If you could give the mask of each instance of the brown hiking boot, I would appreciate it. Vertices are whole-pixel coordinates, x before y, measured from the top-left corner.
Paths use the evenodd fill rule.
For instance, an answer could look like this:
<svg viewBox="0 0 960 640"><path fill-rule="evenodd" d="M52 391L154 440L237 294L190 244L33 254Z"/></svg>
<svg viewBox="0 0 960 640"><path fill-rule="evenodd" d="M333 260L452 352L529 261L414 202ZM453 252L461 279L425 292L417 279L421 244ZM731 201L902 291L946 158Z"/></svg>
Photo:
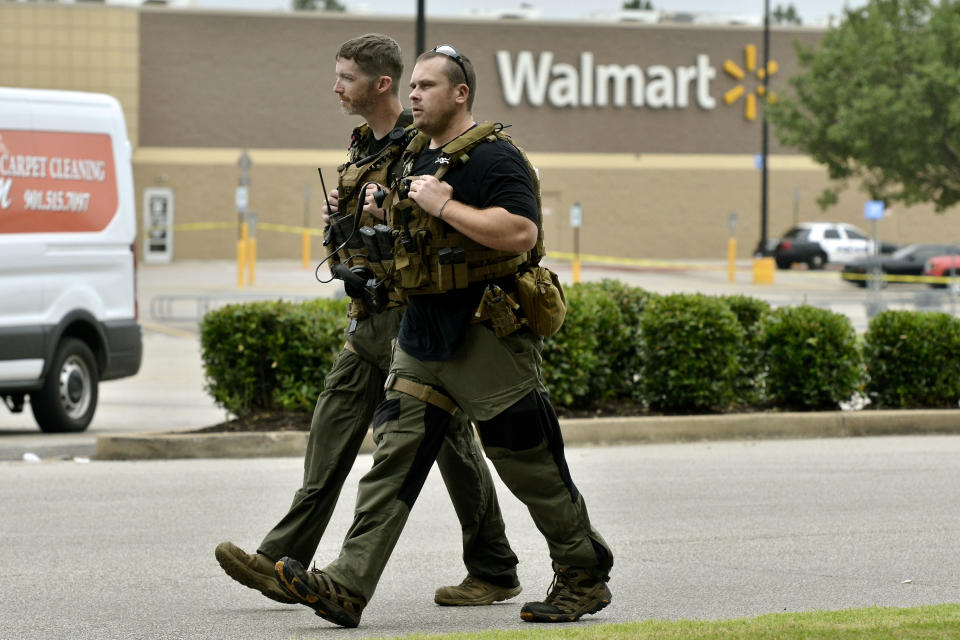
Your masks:
<svg viewBox="0 0 960 640"><path fill-rule="evenodd" d="M297 604L297 601L288 596L281 588L276 579L274 572L274 562L262 554L249 554L230 542L222 542L215 548L215 557L227 575L246 587L256 590L272 600L286 604Z"/></svg>
<svg viewBox="0 0 960 640"><path fill-rule="evenodd" d="M449 606L474 606L487 605L512 598L519 594L522 589L519 585L512 587L503 587L492 584L484 580L468 575L459 585L441 587L436 590L435 597L435 604Z"/></svg>
<svg viewBox="0 0 960 640"><path fill-rule="evenodd" d="M544 602L528 602L521 608L521 619L530 622L574 622L584 615L598 612L610 603L612 595L604 580L592 576L583 569L574 567L556 568L554 579Z"/></svg>
<svg viewBox="0 0 960 640"><path fill-rule="evenodd" d="M298 602L312 608L317 615L335 624L345 627L357 627L366 603L365 599L355 594L332 580L328 575L317 569L312 569L308 572L297 560L285 556L275 564L275 575L284 590L296 598Z"/></svg>

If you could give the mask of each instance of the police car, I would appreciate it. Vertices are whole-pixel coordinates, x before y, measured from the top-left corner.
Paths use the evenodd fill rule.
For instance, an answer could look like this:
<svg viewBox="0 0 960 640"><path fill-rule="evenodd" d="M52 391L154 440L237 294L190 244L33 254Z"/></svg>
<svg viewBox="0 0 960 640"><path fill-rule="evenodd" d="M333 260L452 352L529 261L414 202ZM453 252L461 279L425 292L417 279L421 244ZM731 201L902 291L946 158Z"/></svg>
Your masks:
<svg viewBox="0 0 960 640"><path fill-rule="evenodd" d="M789 269L794 263L804 263L811 269L821 269L828 263L845 263L866 258L873 253L873 243L865 232L852 225L844 223L812 222L798 224L787 231L781 238L774 249L773 254L779 269Z"/></svg>

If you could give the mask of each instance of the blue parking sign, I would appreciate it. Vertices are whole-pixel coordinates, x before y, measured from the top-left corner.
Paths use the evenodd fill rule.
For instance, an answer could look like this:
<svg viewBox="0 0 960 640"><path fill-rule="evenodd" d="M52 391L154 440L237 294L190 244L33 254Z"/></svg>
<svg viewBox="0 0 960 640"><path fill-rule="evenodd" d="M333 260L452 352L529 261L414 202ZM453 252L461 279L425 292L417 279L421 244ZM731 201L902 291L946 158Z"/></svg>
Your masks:
<svg viewBox="0 0 960 640"><path fill-rule="evenodd" d="M885 206L883 201L867 201L865 205L864 214L865 218L869 220L881 220L884 216Z"/></svg>

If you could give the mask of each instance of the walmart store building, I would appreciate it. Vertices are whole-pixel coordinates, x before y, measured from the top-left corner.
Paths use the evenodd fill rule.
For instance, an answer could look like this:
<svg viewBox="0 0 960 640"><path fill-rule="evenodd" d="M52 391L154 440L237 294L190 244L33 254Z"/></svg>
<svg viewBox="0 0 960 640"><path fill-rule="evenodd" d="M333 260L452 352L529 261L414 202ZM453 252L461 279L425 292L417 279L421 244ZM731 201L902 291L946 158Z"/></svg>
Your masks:
<svg viewBox="0 0 960 640"><path fill-rule="evenodd" d="M725 259L731 211L739 213L735 232L741 257L750 256L760 235L761 174L756 163L761 146L762 32L759 28L588 22L549 22L448 19L429 22L425 36L428 44L451 43L475 62L479 80L474 117L503 122L541 171L548 251L572 252L571 205L582 203L581 253L625 258ZM113 94L123 105L134 150L136 191L142 204L146 194L173 194L172 207L153 220L174 225L166 247L173 259L232 258L235 254L239 157L247 149L249 160L248 208L258 213L260 258L299 258L298 226L320 227L318 165L330 189L356 119L341 114L332 89L335 54L342 41L366 32L390 33L405 51L406 72L401 97L415 57L415 20L306 13L237 13L75 5L0 4L0 85L96 91ZM796 220L841 220L863 226L864 193L850 188L834 208L821 213L814 200L827 181L826 172L808 158L780 147L771 131L769 235L778 236ZM929 207L896 208L878 225L882 240L899 243L960 238L951 217L936 215ZM804 29L774 29L771 38L771 91L783 92L797 66L793 42L815 43L823 32ZM144 234L151 228L149 210L139 215ZM319 236L313 236L313 256L321 253Z"/></svg>

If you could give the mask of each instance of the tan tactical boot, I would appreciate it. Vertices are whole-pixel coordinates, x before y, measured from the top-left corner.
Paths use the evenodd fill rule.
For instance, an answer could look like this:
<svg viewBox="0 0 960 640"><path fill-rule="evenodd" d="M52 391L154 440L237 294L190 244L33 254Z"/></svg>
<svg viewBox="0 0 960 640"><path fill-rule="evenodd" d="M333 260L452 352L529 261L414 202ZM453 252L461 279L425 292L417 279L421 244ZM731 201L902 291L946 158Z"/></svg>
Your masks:
<svg viewBox="0 0 960 640"><path fill-rule="evenodd" d="M215 557L227 575L246 587L257 590L270 599L286 604L296 604L297 601L289 597L282 589L276 579L274 572L274 562L262 554L249 554L230 542L222 542L215 548Z"/></svg>
<svg viewBox="0 0 960 640"><path fill-rule="evenodd" d="M512 587L501 587L469 575L459 585L441 587L436 590L435 597L435 603L439 605L452 606L472 606L487 605L512 598L518 595L522 589L519 585Z"/></svg>
<svg viewBox="0 0 960 640"><path fill-rule="evenodd" d="M583 568L569 567L558 567L545 601L526 603L521 610L521 619L530 622L574 622L584 615L598 612L610 603L612 595L605 581L590 575Z"/></svg>
<svg viewBox="0 0 960 640"><path fill-rule="evenodd" d="M308 572L297 560L285 557L276 563L274 569L277 580L287 593L297 598L298 602L313 609L317 615L334 624L350 628L358 626L366 601L363 597L355 594L345 587L333 581L328 575L317 569L312 569Z"/></svg>

